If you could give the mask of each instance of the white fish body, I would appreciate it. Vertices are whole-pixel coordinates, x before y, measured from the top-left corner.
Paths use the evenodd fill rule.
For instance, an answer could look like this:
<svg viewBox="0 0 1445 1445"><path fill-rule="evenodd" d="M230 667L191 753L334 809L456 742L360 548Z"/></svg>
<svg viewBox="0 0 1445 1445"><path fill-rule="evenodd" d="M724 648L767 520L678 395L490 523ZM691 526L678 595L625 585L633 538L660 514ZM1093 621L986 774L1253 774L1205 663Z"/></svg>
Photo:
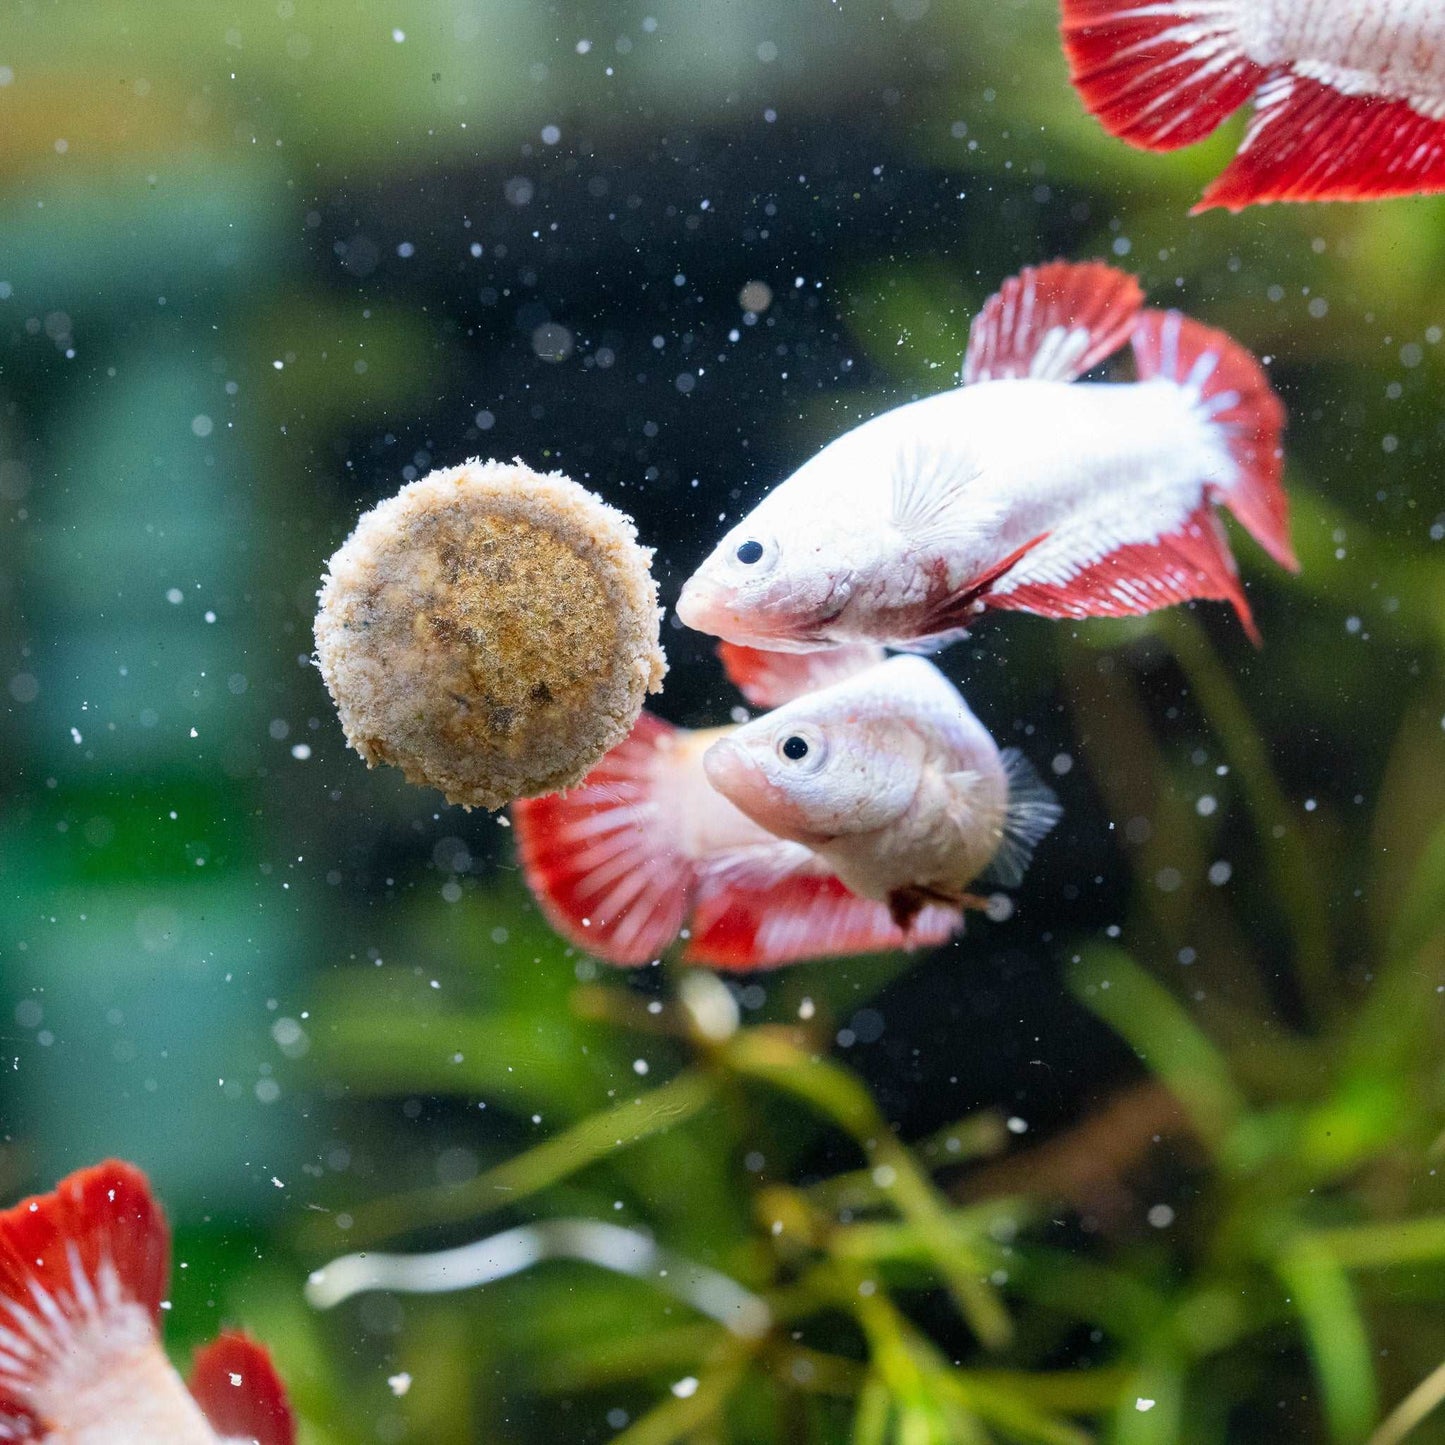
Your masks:
<svg viewBox="0 0 1445 1445"><path fill-rule="evenodd" d="M1291 563L1278 488L1278 406L1256 363L1226 338L1173 313L1139 313L1133 281L1105 267L1058 264L1010 283L977 319L966 385L874 417L833 441L772 491L726 535L684 588L676 609L684 623L739 644L785 651L869 641L907 648L954 634L990 605L1065 616L1127 615L1193 596L1228 597L1247 618L1247 606L1210 505L1218 498L1233 507L1287 565ZM1080 366L1109 351L1131 326L1142 379L1131 383L1079 383ZM1044 322L1091 305L1101 312L1094 330ZM1039 293L1028 324L1007 314L1026 311L1018 293Z"/></svg>
<svg viewBox="0 0 1445 1445"><path fill-rule="evenodd" d="M698 732L675 728L644 712L632 734L576 790L513 804L519 854L529 884L553 925L576 945L619 965L646 963L687 930L686 961L743 971L805 958L872 952L942 942L961 927L964 884L1000 858L998 882L1018 883L1029 847L1058 814L1039 789L1020 789L1024 767L1002 756L957 693L931 665L914 658L887 661L871 647L787 656L723 647L724 665L747 697L761 704L791 698L753 723ZM811 762L787 767L811 803L749 786L764 775L747 761L758 738L765 753L796 735L814 740ZM870 717L867 747L842 714Z"/></svg>
<svg viewBox="0 0 1445 1445"><path fill-rule="evenodd" d="M956 690L933 664L916 657L896 657L860 676L790 702L714 743L703 760L713 786L769 832L812 848L857 895L887 903L895 920L904 925L928 902L962 907L970 900L967 889L998 860L1005 881L1017 882L1032 846L1059 816L1050 794L1030 776L1025 787L1022 761L1005 756Z"/></svg>

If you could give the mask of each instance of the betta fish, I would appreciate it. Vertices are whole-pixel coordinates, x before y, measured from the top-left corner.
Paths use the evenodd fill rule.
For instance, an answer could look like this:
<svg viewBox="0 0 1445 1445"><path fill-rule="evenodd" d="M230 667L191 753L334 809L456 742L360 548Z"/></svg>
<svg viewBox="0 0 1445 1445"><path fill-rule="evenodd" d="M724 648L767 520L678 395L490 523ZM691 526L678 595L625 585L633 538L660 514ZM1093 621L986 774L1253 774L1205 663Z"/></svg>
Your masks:
<svg viewBox="0 0 1445 1445"><path fill-rule="evenodd" d="M1219 205L1235 211L1259 202L1365 200L1445 190L1445 5L1436 0L1100 0L1063 0L1063 33L1072 79L1090 111L1110 133L1147 150L1169 151L1203 139L1252 97L1255 109L1237 156L1206 191L1195 212Z"/></svg>
<svg viewBox="0 0 1445 1445"><path fill-rule="evenodd" d="M983 904L966 889L976 881L1010 887L1020 883L1034 846L1059 816L1052 795L1017 753L1000 751L951 683L929 662L859 647L792 657L723 649L724 664L751 701L783 705L743 725L698 731L679 730L645 712L631 734L571 793L513 803L521 862L529 884L554 928L579 947L616 964L641 964L655 958L690 925L685 962L744 971L810 958L909 948L943 942L960 928L965 908Z"/></svg>
<svg viewBox="0 0 1445 1445"><path fill-rule="evenodd" d="M770 492L724 539L685 584L675 610L685 624L737 644L786 653L863 642L920 650L960 636L984 609L1014 609L1057 618L1133 615L1197 597L1228 600L1255 641L1257 633L1214 503L1222 503L1281 565L1295 569L1281 479L1283 409L1258 362L1232 339L1174 311L1147 310L1136 279L1102 264L1056 262L1013 277L985 306L972 325L960 387L880 414L836 439ZM1128 342L1140 378L1132 383L1080 383L1078 379Z"/></svg>
<svg viewBox="0 0 1445 1445"><path fill-rule="evenodd" d="M129 1164L111 1161L71 1174L51 1193L23 1201L0 1215L0 1441L34 1441L70 1445L295 1445L295 1424L284 1389L264 1348L238 1332L223 1334L196 1354L188 1388L163 1351L157 1324L169 1277L169 1232L143 1173Z"/></svg>

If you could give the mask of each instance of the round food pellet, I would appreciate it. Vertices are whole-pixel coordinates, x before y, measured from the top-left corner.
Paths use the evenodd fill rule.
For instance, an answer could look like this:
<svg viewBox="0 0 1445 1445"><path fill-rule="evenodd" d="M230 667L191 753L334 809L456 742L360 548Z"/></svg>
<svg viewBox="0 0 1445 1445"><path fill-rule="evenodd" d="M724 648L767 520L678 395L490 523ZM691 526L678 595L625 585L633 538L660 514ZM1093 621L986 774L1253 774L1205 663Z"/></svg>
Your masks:
<svg viewBox="0 0 1445 1445"><path fill-rule="evenodd" d="M658 691L667 666L659 642L660 610L650 566L653 551L638 544L632 520L560 473L538 474L522 464L473 461L421 477L365 514L327 566L315 625L316 657L350 744L369 765L385 762L400 768L409 782L441 789L450 803L496 809L515 799L566 790L628 735L647 693Z"/></svg>

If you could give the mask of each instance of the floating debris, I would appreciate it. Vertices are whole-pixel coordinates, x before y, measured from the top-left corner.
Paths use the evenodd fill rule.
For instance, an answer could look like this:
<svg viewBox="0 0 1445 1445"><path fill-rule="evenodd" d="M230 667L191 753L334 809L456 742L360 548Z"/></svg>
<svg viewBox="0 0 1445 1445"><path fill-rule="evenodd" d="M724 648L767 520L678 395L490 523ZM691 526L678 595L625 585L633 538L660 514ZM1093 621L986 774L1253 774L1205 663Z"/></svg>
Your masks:
<svg viewBox="0 0 1445 1445"><path fill-rule="evenodd" d="M496 809L516 798L545 795L572 786L633 728L646 693L658 691L666 669L650 549L639 546L633 521L560 473L541 475L522 464L472 461L416 480L366 514L327 565L315 627L317 659L349 742L367 763L398 766L409 782L440 789L450 803Z"/></svg>

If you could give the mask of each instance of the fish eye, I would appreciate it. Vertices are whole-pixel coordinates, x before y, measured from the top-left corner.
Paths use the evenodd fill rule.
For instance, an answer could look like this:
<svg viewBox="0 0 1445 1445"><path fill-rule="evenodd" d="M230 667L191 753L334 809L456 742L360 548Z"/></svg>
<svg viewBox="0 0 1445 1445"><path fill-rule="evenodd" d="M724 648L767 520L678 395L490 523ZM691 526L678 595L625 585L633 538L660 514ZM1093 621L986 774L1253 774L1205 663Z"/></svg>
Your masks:
<svg viewBox="0 0 1445 1445"><path fill-rule="evenodd" d="M819 770L826 762L828 751L826 740L817 729L805 724L783 732L775 739L775 750L790 772L797 774L810 774Z"/></svg>
<svg viewBox="0 0 1445 1445"><path fill-rule="evenodd" d="M762 558L764 551L763 545L755 539L749 539L741 543L736 550L736 558L745 565L754 565Z"/></svg>
<svg viewBox="0 0 1445 1445"><path fill-rule="evenodd" d="M750 579L768 573L776 563L779 551L777 544L770 537L764 536L744 536L731 547L728 554L729 564L741 572L747 573Z"/></svg>

